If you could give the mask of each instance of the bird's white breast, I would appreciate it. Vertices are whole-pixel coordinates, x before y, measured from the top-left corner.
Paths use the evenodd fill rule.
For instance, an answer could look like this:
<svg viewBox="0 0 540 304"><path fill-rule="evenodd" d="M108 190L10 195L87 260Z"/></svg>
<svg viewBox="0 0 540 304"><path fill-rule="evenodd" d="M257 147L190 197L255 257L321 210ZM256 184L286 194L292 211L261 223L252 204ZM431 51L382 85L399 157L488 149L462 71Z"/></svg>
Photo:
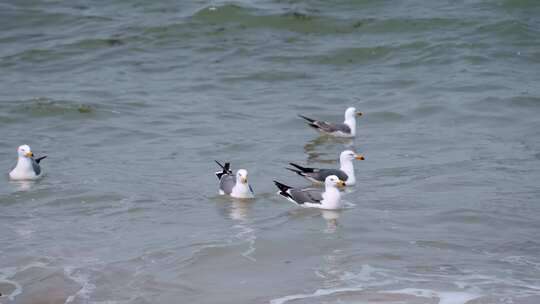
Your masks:
<svg viewBox="0 0 540 304"><path fill-rule="evenodd" d="M231 197L240 198L254 198L253 193L252 193L248 184L237 183L233 188L230 195Z"/></svg>

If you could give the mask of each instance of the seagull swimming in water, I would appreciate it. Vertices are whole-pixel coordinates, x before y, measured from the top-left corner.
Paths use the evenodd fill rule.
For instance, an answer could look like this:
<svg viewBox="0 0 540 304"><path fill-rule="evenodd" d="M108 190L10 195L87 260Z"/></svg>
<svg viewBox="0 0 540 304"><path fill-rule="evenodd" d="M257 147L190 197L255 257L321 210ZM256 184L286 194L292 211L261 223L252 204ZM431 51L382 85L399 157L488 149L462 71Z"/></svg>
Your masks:
<svg viewBox="0 0 540 304"><path fill-rule="evenodd" d="M247 170L243 169L239 169L235 176L230 168L230 163L226 163L223 165L217 161L215 161L223 170L215 173L219 181L219 194L223 195L227 194L235 198L254 198L254 193L252 188L248 182L248 174Z"/></svg>
<svg viewBox="0 0 540 304"><path fill-rule="evenodd" d="M345 119L343 123L334 123L323 121L318 120L307 117L303 115L297 115L307 121L308 125L313 128L322 133L338 137L342 137L349 138L355 137L356 133L356 116L361 116L363 112L357 112L354 107L349 107L345 112Z"/></svg>
<svg viewBox="0 0 540 304"><path fill-rule="evenodd" d="M334 175L331 175L325 178L325 187L324 191L319 188L296 188L274 181L279 190L278 194L284 197L288 200L302 207L307 207L331 210L339 209L342 207L341 198L341 194L337 186L344 186L344 182Z"/></svg>
<svg viewBox="0 0 540 304"><path fill-rule="evenodd" d="M10 171L9 176L13 180L34 180L40 178L42 175L42 171L39 164L41 160L42 160L48 156L42 156L38 158L34 159L34 156L29 146L27 145L22 145L17 148L18 156L18 160L16 165L14 169Z"/></svg>
<svg viewBox="0 0 540 304"><path fill-rule="evenodd" d="M332 175L336 175L340 180L344 181L347 186L352 186L356 183L354 171L353 160L364 160L365 157L350 150L344 150L340 155L339 161L340 161L340 169L323 169L307 167L303 167L294 163L288 163L297 169L289 168L285 168L307 179L316 184L321 184L325 182L326 177Z"/></svg>

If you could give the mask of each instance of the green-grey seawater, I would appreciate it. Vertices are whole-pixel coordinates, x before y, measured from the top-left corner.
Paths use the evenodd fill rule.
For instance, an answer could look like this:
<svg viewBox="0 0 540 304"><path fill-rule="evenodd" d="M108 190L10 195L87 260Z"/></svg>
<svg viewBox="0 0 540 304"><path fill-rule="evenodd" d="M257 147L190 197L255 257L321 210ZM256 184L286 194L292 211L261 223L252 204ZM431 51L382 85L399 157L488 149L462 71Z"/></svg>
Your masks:
<svg viewBox="0 0 540 304"><path fill-rule="evenodd" d="M7 0L0 2L0 170L6 174L0 180L0 303L92 303L131 304L154 303L350 303L533 304L540 300L540 0L383 1L370 0L308 1L282 0L198 1L49 1ZM339 153L348 147L364 155L367 160L355 162L357 185L342 193L347 209L333 212L298 208L277 195L272 179L298 186L309 184L284 168L288 162L335 168ZM215 160L230 161L234 169L246 168L257 196L249 203L218 196ZM300 114L341 122L346 107L354 106L366 115L358 119L358 136L352 141L321 138L295 115ZM36 154L50 156L41 163L46 177L34 183L11 182L6 175L16 162L16 147L28 143Z"/></svg>

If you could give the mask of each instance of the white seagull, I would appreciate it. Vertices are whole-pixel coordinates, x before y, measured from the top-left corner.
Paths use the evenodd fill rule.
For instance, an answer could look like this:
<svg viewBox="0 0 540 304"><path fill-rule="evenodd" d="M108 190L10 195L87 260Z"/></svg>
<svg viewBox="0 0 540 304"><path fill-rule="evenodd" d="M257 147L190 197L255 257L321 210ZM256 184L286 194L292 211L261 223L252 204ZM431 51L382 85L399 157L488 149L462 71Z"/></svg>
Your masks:
<svg viewBox="0 0 540 304"><path fill-rule="evenodd" d="M361 116L363 112L357 112L354 107L349 107L345 112L345 119L343 123L334 123L323 121L318 120L307 117L303 115L297 115L306 120L309 126L313 128L322 133L338 137L343 137L350 138L355 137L356 133L356 116Z"/></svg>
<svg viewBox="0 0 540 304"><path fill-rule="evenodd" d="M248 174L247 170L243 169L238 170L235 176L230 168L230 163L226 163L223 165L217 161L215 161L222 169L222 171L215 172L216 175L219 181L219 194L223 195L227 194L235 198L242 198L246 199L250 198L254 198L254 193L252 188L248 182Z"/></svg>
<svg viewBox="0 0 540 304"><path fill-rule="evenodd" d="M344 186L344 182L334 175L331 175L325 178L325 188L323 192L321 188L297 188L291 187L276 181L274 181L279 190L278 194L286 198L290 201L302 207L307 207L331 210L339 209L343 206L340 200L341 196L340 192L337 186Z"/></svg>
<svg viewBox="0 0 540 304"><path fill-rule="evenodd" d="M41 160L42 160L48 156L42 156L38 158L34 159L34 156L29 146L27 145L22 145L17 148L18 156L18 160L16 165L14 169L10 171L9 176L13 180L34 180L40 178L42 175L42 171L39 164Z"/></svg>
<svg viewBox="0 0 540 304"><path fill-rule="evenodd" d="M326 178L331 175L336 175L340 180L344 181L347 186L352 186L356 183L354 171L353 160L364 160L365 157L350 150L344 150L340 155L339 161L340 161L340 169L323 169L307 167L303 167L294 163L288 163L297 169L289 168L285 168L309 180L314 183L319 184L324 183Z"/></svg>

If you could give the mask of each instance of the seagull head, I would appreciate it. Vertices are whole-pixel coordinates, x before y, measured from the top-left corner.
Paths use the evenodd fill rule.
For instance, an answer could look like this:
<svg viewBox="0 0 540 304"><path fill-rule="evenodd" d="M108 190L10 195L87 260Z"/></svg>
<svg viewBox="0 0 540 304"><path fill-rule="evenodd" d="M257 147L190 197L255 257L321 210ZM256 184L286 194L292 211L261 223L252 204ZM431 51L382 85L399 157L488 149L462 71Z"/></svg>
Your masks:
<svg viewBox="0 0 540 304"><path fill-rule="evenodd" d="M346 161L359 160L363 160L365 159L363 155L359 154L357 154L354 152L350 150L344 150L340 155L340 162L342 163Z"/></svg>
<svg viewBox="0 0 540 304"><path fill-rule="evenodd" d="M19 158L20 157L30 158L33 157L33 154L30 147L27 145L20 145L17 150Z"/></svg>
<svg viewBox="0 0 540 304"><path fill-rule="evenodd" d="M346 185L344 181L340 180L336 175L329 175L331 176L327 176L325 180L325 186L328 187L343 187Z"/></svg>
<svg viewBox="0 0 540 304"><path fill-rule="evenodd" d="M345 112L345 118L346 120L354 118L356 116L362 116L363 114L362 112L358 112L355 107L349 107Z"/></svg>
<svg viewBox="0 0 540 304"><path fill-rule="evenodd" d="M247 170L243 169L239 169L236 174L236 180L243 184L247 184L248 182L248 174Z"/></svg>

